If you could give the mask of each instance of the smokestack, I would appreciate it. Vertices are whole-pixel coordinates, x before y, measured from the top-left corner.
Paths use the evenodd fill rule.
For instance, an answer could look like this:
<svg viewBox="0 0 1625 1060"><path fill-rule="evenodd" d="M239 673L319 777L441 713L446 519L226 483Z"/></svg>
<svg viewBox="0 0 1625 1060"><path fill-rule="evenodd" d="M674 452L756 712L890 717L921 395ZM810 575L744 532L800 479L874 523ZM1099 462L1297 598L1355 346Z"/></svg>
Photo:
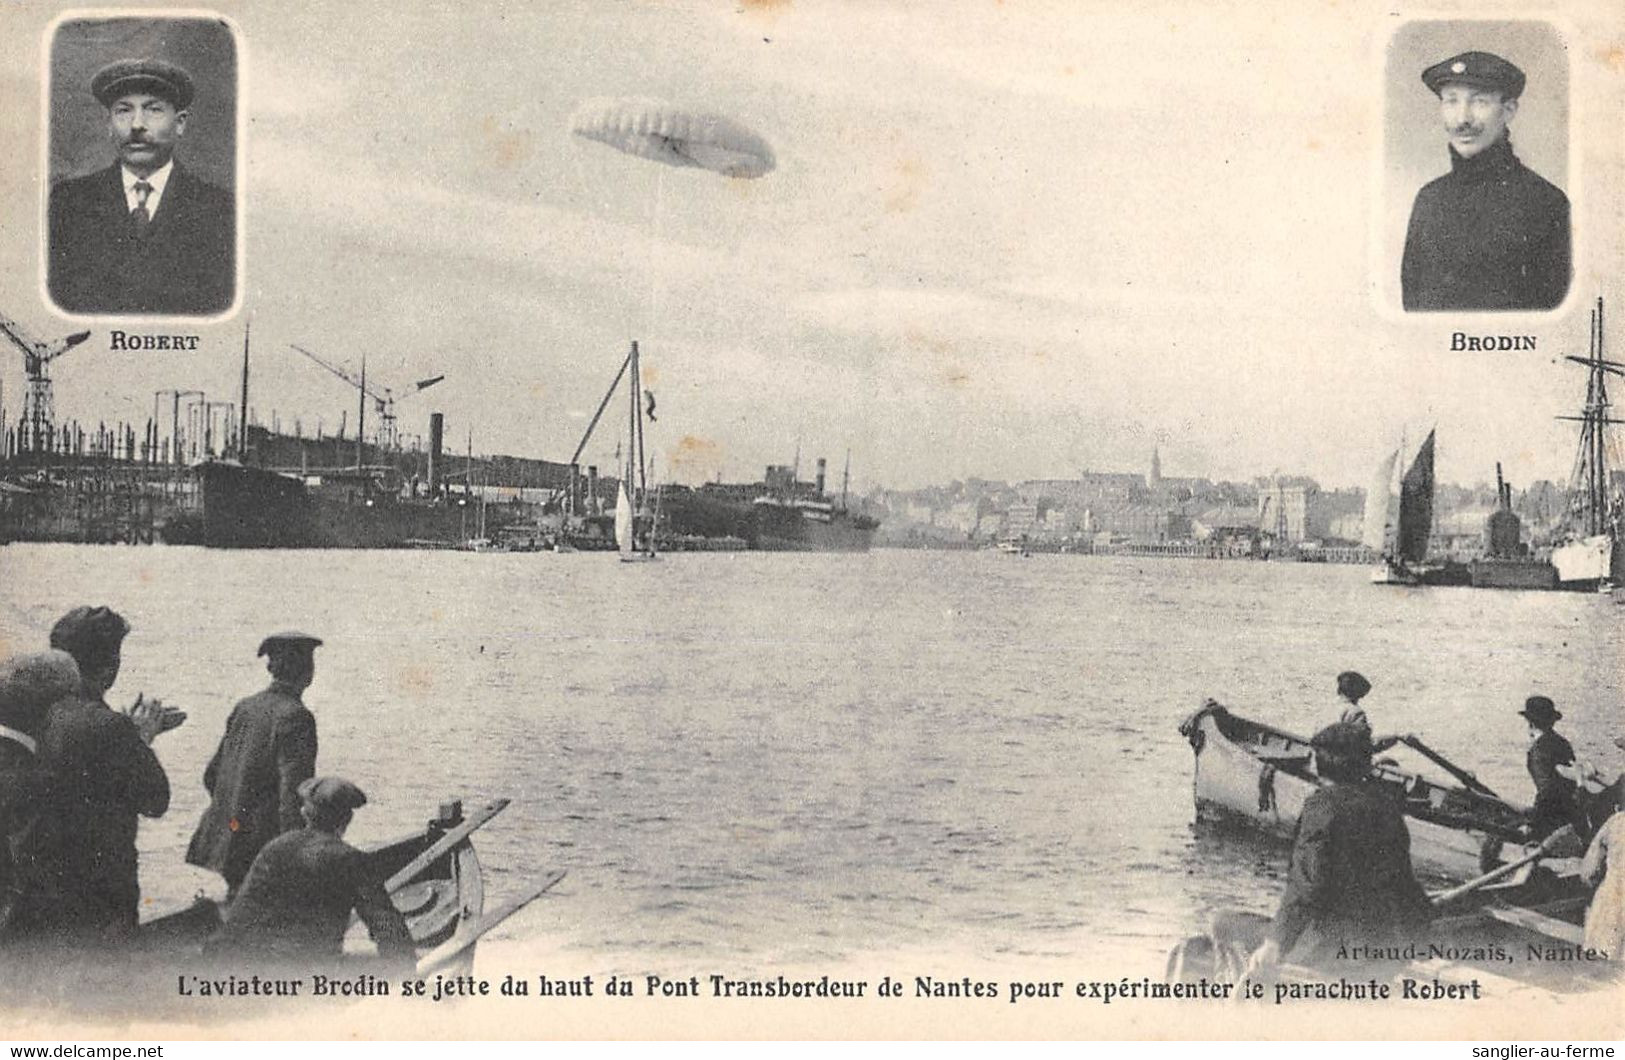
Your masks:
<svg viewBox="0 0 1625 1060"><path fill-rule="evenodd" d="M578 514L580 510L581 484L581 470L579 464L572 462L568 467L568 488L565 509L568 514Z"/></svg>
<svg viewBox="0 0 1625 1060"><path fill-rule="evenodd" d="M599 487L598 482L598 466L589 464L587 471L587 495L590 499L589 503L584 505L584 509L596 513L598 506Z"/></svg>
<svg viewBox="0 0 1625 1060"><path fill-rule="evenodd" d="M820 496L824 495L826 475L826 460L821 457L816 460L816 494Z"/></svg>
<svg viewBox="0 0 1625 1060"><path fill-rule="evenodd" d="M444 419L442 413L436 412L431 414L429 424L428 479L428 495L432 498L439 497L441 486Z"/></svg>

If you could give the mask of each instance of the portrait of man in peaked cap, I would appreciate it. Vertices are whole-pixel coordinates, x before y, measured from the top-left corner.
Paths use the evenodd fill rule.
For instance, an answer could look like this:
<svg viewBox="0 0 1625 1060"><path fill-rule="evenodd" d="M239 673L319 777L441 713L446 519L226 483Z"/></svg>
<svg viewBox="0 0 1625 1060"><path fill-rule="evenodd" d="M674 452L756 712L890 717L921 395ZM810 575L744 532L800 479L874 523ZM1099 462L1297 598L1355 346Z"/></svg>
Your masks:
<svg viewBox="0 0 1625 1060"><path fill-rule="evenodd" d="M1402 306L1406 312L1544 311L1557 308L1567 295L1574 266L1570 201L1561 186L1566 163L1567 69L1554 29L1542 23L1427 23L1407 26L1389 52L1390 94L1400 94L1409 129L1401 133L1410 143L1398 160L1411 163L1409 207L1397 269Z"/></svg>
<svg viewBox="0 0 1625 1060"><path fill-rule="evenodd" d="M47 289L58 308L71 313L158 316L216 316L231 309L237 290L236 131L236 46L230 27L216 19L114 19L69 20L58 25L51 52L51 179L47 226Z"/></svg>

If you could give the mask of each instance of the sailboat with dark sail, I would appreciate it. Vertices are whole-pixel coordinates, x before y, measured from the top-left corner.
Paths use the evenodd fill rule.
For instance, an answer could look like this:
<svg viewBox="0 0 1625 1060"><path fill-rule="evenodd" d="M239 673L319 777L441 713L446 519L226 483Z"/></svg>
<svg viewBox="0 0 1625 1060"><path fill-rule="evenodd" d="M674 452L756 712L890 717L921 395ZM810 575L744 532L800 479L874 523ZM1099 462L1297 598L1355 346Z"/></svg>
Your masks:
<svg viewBox="0 0 1625 1060"><path fill-rule="evenodd" d="M1603 341L1603 304L1600 297L1591 316L1588 356L1567 355L1567 360L1587 366L1589 373L1585 404L1579 415L1559 418L1581 423L1580 442L1570 482L1570 501L1563 538L1554 545L1551 556L1559 588L1585 591L1606 588L1625 582L1625 558L1619 543L1621 524L1625 519L1625 497L1611 475L1607 426L1621 422L1611 417L1607 384L1609 375L1625 375L1625 365L1605 359Z"/></svg>
<svg viewBox="0 0 1625 1060"><path fill-rule="evenodd" d="M1467 585L1469 572L1461 563L1428 561L1428 549L1432 532L1435 478L1435 432L1431 430L1398 483L1396 506L1392 476L1401 459L1397 450L1379 465L1378 479L1367 496L1364 543L1382 556L1382 565L1371 574L1373 583L1411 586L1426 585Z"/></svg>

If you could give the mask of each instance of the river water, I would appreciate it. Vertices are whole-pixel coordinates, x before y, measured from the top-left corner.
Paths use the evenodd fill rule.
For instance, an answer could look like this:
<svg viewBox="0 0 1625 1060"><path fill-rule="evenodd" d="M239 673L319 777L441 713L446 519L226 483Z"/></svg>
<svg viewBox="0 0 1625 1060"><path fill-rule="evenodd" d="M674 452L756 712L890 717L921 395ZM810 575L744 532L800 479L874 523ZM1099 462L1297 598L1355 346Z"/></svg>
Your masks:
<svg viewBox="0 0 1625 1060"><path fill-rule="evenodd" d="M442 799L512 797L514 804L478 835L493 904L548 868L570 870L557 901L506 925L510 944L545 931L550 945L589 963L723 961L738 969L860 960L867 954L946 945L995 957L1076 957L1102 946L1144 954L1148 971L1215 906L1272 909L1283 852L1193 832L1190 750L1175 728L1206 697L1304 734L1334 718L1333 675L1359 668L1376 686L1366 705L1378 732L1415 732L1518 802L1530 799L1519 706L1532 691L1553 696L1580 755L1617 772L1625 612L1610 596L1374 587L1361 568L1301 564L894 551L855 555L727 553L671 555L655 565L620 565L612 555L205 551L200 549L13 545L0 551L0 652L42 646L53 619L77 603L109 604L133 622L115 704L144 692L190 711L188 723L157 744L176 791L168 815L141 828L144 896L159 908L222 885L181 859L205 800L200 777L232 703L266 683L254 649L264 633L295 627L325 638L307 701L319 719L321 772L348 775L371 795L349 836L360 843L416 828Z"/></svg>

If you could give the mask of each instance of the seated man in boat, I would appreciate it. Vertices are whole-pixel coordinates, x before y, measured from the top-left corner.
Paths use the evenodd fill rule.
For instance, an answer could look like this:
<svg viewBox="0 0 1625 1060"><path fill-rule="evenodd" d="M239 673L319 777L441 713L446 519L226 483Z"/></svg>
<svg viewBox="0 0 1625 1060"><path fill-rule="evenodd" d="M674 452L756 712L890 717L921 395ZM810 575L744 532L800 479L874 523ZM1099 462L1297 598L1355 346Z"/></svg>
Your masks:
<svg viewBox="0 0 1625 1060"><path fill-rule="evenodd" d="M1400 805L1378 788L1362 782L1370 768L1372 751L1368 730L1354 723L1339 722L1322 729L1311 741L1319 775L1333 782L1309 795L1299 817L1290 864L1287 888L1265 942L1255 951L1248 966L1248 975L1286 960L1311 967L1335 967L1362 947L1404 944L1431 919L1431 904L1414 875L1410 857L1410 837Z"/></svg>
<svg viewBox="0 0 1625 1060"><path fill-rule="evenodd" d="M277 836L259 851L236 898L227 909L223 926L207 947L209 954L232 959L302 963L331 961L339 956L352 911L365 922L384 959L410 965L416 956L408 926L370 867L367 856L341 839L356 810L366 804L366 796L356 785L340 777L318 777L298 785L306 828Z"/></svg>
<svg viewBox="0 0 1625 1060"><path fill-rule="evenodd" d="M1526 758L1527 769L1535 785L1536 795L1529 828L1531 840L1539 841L1565 825L1573 824L1582 836L1587 835L1575 782L1563 774L1559 767L1571 767L1575 761L1572 745L1555 731L1555 724L1563 716L1550 698L1536 694L1528 698L1520 715L1527 720L1530 743Z"/></svg>

